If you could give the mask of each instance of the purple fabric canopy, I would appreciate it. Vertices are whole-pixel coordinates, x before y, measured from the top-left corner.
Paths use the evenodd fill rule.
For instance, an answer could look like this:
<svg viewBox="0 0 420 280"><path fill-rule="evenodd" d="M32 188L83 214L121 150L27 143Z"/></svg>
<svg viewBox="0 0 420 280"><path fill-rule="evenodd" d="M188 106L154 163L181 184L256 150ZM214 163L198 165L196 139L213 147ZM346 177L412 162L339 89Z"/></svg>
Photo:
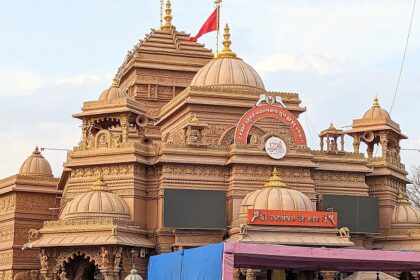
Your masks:
<svg viewBox="0 0 420 280"><path fill-rule="evenodd" d="M223 262L223 280L229 280L233 279L233 267L254 268L278 268L287 269L291 268L316 271L321 270L346 271L373 271L377 270L384 271L420 271L420 252L402 251L367 250L357 249L317 248L306 247L260 244L232 243L224 243Z"/></svg>

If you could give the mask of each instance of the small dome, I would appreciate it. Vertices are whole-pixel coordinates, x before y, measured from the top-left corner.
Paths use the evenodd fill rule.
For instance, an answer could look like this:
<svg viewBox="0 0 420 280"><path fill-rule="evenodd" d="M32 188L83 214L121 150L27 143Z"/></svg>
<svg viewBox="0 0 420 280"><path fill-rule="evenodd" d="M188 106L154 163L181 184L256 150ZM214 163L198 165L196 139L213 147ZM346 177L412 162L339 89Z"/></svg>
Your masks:
<svg viewBox="0 0 420 280"><path fill-rule="evenodd" d="M53 177L51 167L49 163L42 155L37 146L31 156L28 157L23 163L20 168L19 173L21 175L25 175L41 177Z"/></svg>
<svg viewBox="0 0 420 280"><path fill-rule="evenodd" d="M107 89L102 92L99 98L99 101L110 101L115 99L128 97L128 95L123 90L119 88L119 83L117 78L115 77L114 76L113 82L110 88Z"/></svg>
<svg viewBox="0 0 420 280"><path fill-rule="evenodd" d="M406 198L402 193L399 193L397 205L395 207L392 216L391 223L391 227L395 228L396 227L420 227L420 209L410 204Z"/></svg>
<svg viewBox="0 0 420 280"><path fill-rule="evenodd" d="M130 274L124 279L127 280L143 280L143 279L135 268L133 267L131 271L130 270Z"/></svg>
<svg viewBox="0 0 420 280"><path fill-rule="evenodd" d="M372 108L370 109L364 114L363 119L367 119L386 118L384 119L389 120L391 119L389 114L386 110L381 107L380 108L379 102L377 96L376 98L375 96L374 101Z"/></svg>
<svg viewBox="0 0 420 280"><path fill-rule="evenodd" d="M205 86L228 85L245 86L257 88L264 90L264 85L258 73L249 65L235 56L237 55L230 50L230 43L231 45L229 28L226 24L223 43L224 49L218 54L216 58L212 60L206 65L198 71L191 82L191 86Z"/></svg>
<svg viewBox="0 0 420 280"><path fill-rule="evenodd" d="M119 196L110 192L108 192L104 183L101 178L94 184L91 191L78 195L64 208L64 212L62 216L64 219L83 218L93 218L106 217L113 218L130 219L130 211L126 202Z"/></svg>
<svg viewBox="0 0 420 280"><path fill-rule="evenodd" d="M290 189L281 180L276 169L274 169L273 173L269 180L262 189L249 193L243 200L241 204L239 216L241 218L246 217L248 209L273 210L307 211L314 211L311 200L306 195L296 190Z"/></svg>

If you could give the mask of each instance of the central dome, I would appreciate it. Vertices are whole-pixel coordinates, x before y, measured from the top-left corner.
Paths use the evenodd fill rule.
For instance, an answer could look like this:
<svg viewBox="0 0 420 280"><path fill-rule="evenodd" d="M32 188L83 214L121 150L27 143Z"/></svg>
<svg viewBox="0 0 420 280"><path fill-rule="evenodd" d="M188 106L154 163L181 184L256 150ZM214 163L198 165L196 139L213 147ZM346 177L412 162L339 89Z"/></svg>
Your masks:
<svg viewBox="0 0 420 280"><path fill-rule="evenodd" d="M235 53L231 51L230 46L231 43L229 29L227 24L224 29L224 42L223 40L224 49L218 54L216 58L212 60L206 65L198 71L191 82L191 86L218 86L222 85L245 86L252 87L264 90L265 89L262 80L256 71L249 65L239 58L237 58Z"/></svg>
<svg viewBox="0 0 420 280"><path fill-rule="evenodd" d="M311 200L306 195L296 190L290 189L281 181L276 169L274 169L273 173L269 180L262 189L249 193L242 201L239 214L239 218L245 218L247 214L247 209L272 210L279 210L302 211L314 211Z"/></svg>
<svg viewBox="0 0 420 280"><path fill-rule="evenodd" d="M202 68L199 71L194 77L191 83L191 86L203 86L226 85L236 85L253 87L265 90L264 89L264 85L258 73L249 65L240 59L239 58L221 57L212 60Z"/></svg>
<svg viewBox="0 0 420 280"><path fill-rule="evenodd" d="M106 190L105 185L101 178L97 181L89 192L78 195L66 206L63 212L63 219L84 218L113 218L130 219L130 211L128 205L121 197Z"/></svg>

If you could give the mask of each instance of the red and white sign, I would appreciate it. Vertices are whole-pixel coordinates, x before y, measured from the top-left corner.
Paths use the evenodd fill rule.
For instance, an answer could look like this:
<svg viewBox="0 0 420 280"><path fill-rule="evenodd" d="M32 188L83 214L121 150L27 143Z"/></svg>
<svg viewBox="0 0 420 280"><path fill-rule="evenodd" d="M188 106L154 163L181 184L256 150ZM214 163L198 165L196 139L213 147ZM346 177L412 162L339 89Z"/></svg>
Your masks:
<svg viewBox="0 0 420 280"><path fill-rule="evenodd" d="M275 210L269 210L249 209L247 215L247 224L252 225L288 226L311 227L323 227L336 228L338 219L337 212L313 211L297 211Z"/></svg>
<svg viewBox="0 0 420 280"><path fill-rule="evenodd" d="M268 118L274 118L280 121L289 126L292 132L295 141L297 145L307 145L306 138L304 131L301 125L294 115L285 109L278 106L268 105L261 105L253 108L244 114L238 123L235 133L235 143L241 143L245 144L247 141L248 134L250 130L254 123L261 119Z"/></svg>

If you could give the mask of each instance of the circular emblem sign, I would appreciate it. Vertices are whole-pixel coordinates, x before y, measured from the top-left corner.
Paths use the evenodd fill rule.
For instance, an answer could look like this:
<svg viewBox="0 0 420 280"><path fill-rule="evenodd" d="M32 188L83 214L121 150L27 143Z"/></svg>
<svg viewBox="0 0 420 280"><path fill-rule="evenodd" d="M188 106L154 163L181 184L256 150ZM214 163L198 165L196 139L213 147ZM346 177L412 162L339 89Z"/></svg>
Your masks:
<svg viewBox="0 0 420 280"><path fill-rule="evenodd" d="M276 159L280 159L284 157L286 155L287 151L287 147L285 143L281 138L275 136L269 137L265 143L265 148L266 152L271 158Z"/></svg>

